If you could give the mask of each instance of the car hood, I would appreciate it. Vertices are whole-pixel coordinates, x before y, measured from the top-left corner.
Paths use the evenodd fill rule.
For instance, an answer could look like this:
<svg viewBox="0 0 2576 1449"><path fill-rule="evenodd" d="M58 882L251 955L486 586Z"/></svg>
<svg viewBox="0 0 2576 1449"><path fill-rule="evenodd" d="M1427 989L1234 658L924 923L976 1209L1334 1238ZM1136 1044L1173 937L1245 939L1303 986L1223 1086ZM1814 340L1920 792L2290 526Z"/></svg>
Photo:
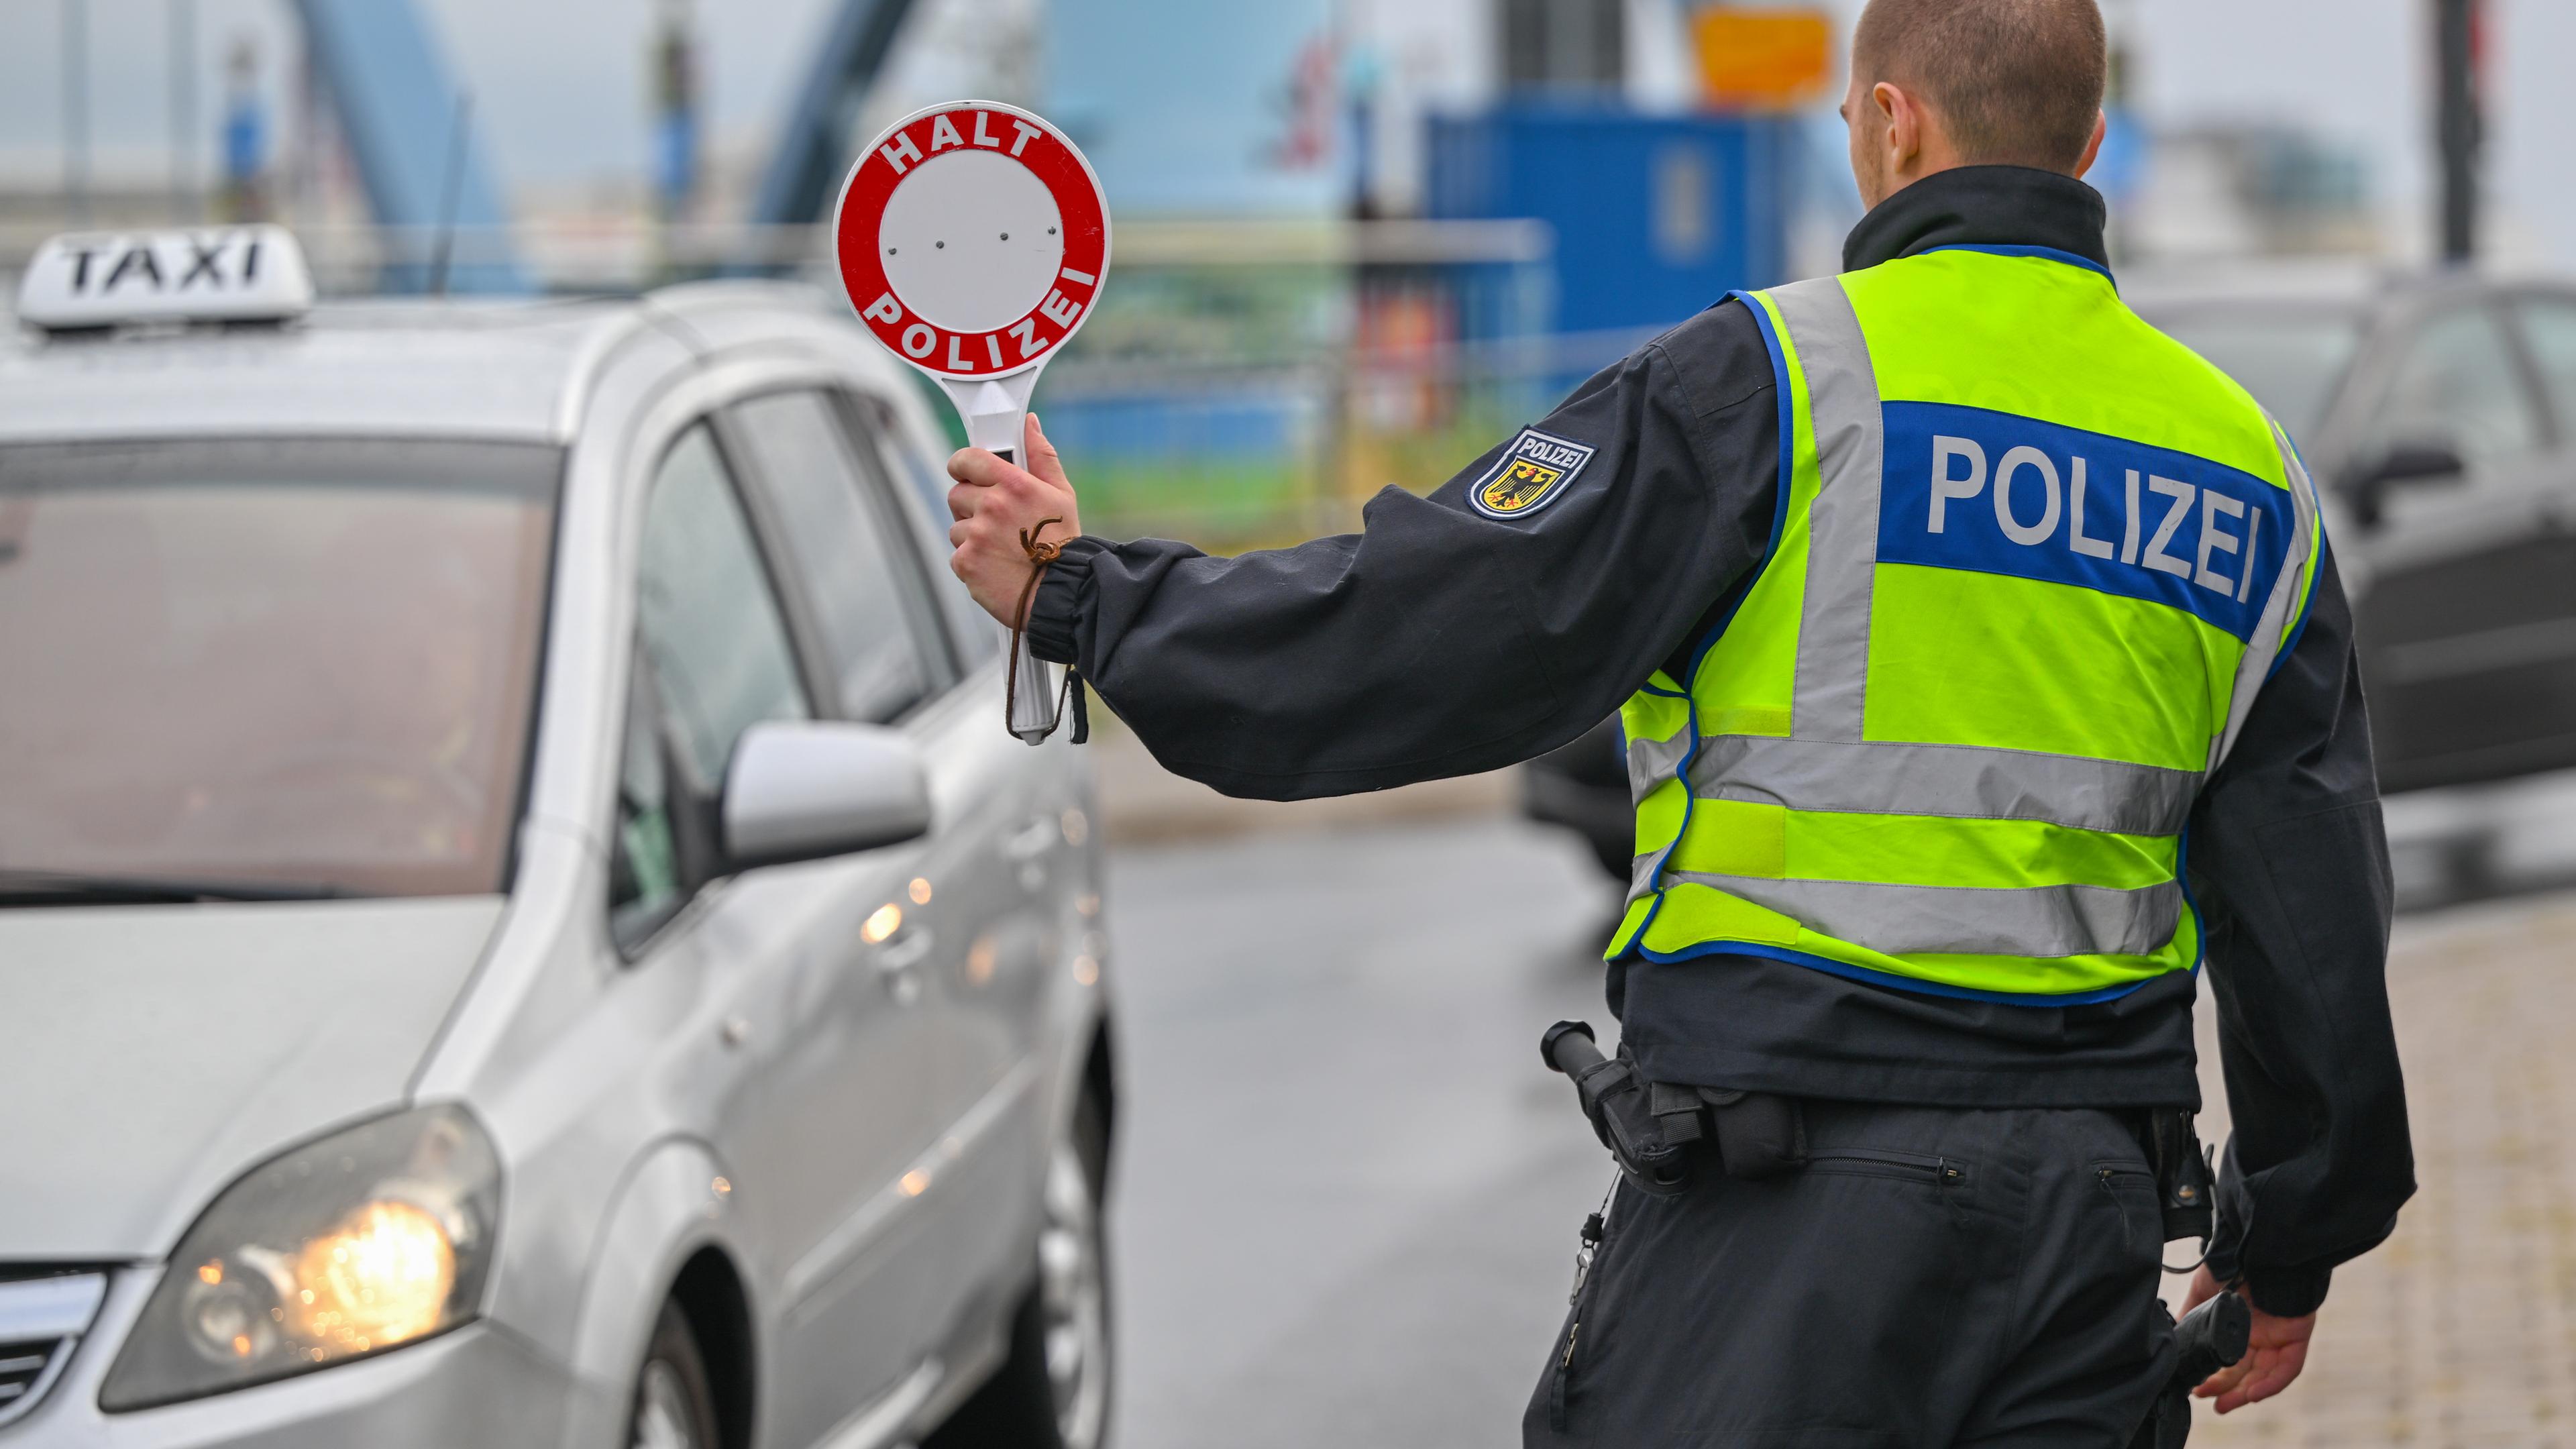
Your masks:
<svg viewBox="0 0 2576 1449"><path fill-rule="evenodd" d="M0 910L0 1262L98 1262L163 1256L217 1190L293 1141L400 1103L415 1069L481 955L505 903L497 898Z"/></svg>

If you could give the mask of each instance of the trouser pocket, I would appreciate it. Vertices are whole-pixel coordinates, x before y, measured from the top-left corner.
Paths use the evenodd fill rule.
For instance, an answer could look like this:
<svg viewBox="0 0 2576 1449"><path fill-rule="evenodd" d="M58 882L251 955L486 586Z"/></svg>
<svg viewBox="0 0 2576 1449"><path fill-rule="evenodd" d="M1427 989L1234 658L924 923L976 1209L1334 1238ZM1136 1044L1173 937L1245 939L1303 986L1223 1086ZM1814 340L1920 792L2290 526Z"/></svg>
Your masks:
<svg viewBox="0 0 2576 1449"><path fill-rule="evenodd" d="M2100 1190L2107 1195L2118 1209L2124 1230L2124 1241L2130 1244L2133 1252L2162 1261L2163 1245L2162 1216L2155 1176L2145 1163L2123 1160L2106 1160L2093 1162L2089 1168Z"/></svg>
<svg viewBox="0 0 2576 1449"><path fill-rule="evenodd" d="M1971 1172L1967 1163L1946 1156L1877 1148L1840 1148L1810 1151L1804 1168L1813 1173L1883 1177L1916 1182L1938 1189L1955 1189L1966 1185Z"/></svg>

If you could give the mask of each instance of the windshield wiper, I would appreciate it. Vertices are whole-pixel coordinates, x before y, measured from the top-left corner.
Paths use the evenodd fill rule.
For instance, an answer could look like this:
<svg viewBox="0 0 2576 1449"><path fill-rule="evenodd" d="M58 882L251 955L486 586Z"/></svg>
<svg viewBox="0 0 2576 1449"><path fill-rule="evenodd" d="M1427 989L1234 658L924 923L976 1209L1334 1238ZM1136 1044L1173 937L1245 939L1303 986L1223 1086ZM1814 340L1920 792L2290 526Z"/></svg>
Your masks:
<svg viewBox="0 0 2576 1449"><path fill-rule="evenodd" d="M92 904L305 901L342 898L352 893L328 884L181 877L108 875L0 868L0 907Z"/></svg>

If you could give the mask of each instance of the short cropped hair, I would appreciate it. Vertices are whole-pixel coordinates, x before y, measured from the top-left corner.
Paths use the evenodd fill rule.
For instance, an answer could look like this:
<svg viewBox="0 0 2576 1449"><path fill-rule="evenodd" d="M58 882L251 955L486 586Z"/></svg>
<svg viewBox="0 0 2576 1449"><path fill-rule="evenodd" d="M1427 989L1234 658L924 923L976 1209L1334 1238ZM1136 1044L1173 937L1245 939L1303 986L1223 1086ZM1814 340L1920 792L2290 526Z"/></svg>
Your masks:
<svg viewBox="0 0 2576 1449"><path fill-rule="evenodd" d="M1962 159L1973 164L2014 164L2071 173L2079 165L2103 103L2108 71L2107 36L2097 0L1871 0L1857 26L1853 52L1854 72L1870 85L1885 80L1915 91L1937 112Z"/></svg>

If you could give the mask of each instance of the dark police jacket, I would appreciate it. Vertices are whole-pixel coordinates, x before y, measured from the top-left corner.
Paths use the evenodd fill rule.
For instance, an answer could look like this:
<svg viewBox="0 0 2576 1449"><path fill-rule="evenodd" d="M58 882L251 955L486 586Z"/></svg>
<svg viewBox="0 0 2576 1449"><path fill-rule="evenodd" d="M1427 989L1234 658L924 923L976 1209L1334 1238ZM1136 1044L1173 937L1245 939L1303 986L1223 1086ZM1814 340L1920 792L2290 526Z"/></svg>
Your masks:
<svg viewBox="0 0 2576 1449"><path fill-rule="evenodd" d="M1773 365L1748 311L1732 301L1699 314L1588 381L1536 427L1595 451L1546 508L1504 517L1472 506L1469 491L1503 455L1501 445L1425 498L1388 487L1366 506L1364 532L1224 559L1169 541L1073 541L1040 587L1028 626L1035 653L1079 669L1164 766L1235 796L1288 799L1357 792L1502 767L1564 744L1612 712L1659 666L1673 669L1751 576L1774 522L1779 450ZM2413 1187L2410 1143L2384 981L2392 893L2348 608L2328 550L2306 626L2190 817L2188 879L2208 930L2206 956L2235 1131L2223 1170L2213 1268L2245 1275L2260 1307L2295 1316L2322 1301L2332 1266L2381 1242ZM1660 1080L1824 1098L1976 1108L2198 1105L2192 1015L2197 973L2173 973L2111 1002L2063 1007L1992 1004L1903 992L1750 955L1663 964L1634 957L1610 963L1609 1002L1647 1073ZM2102 198L2078 180L2019 167L1975 167L1937 174L1898 193L1862 219L1845 246L1850 270L1952 243L2044 245L2106 263Z"/></svg>

